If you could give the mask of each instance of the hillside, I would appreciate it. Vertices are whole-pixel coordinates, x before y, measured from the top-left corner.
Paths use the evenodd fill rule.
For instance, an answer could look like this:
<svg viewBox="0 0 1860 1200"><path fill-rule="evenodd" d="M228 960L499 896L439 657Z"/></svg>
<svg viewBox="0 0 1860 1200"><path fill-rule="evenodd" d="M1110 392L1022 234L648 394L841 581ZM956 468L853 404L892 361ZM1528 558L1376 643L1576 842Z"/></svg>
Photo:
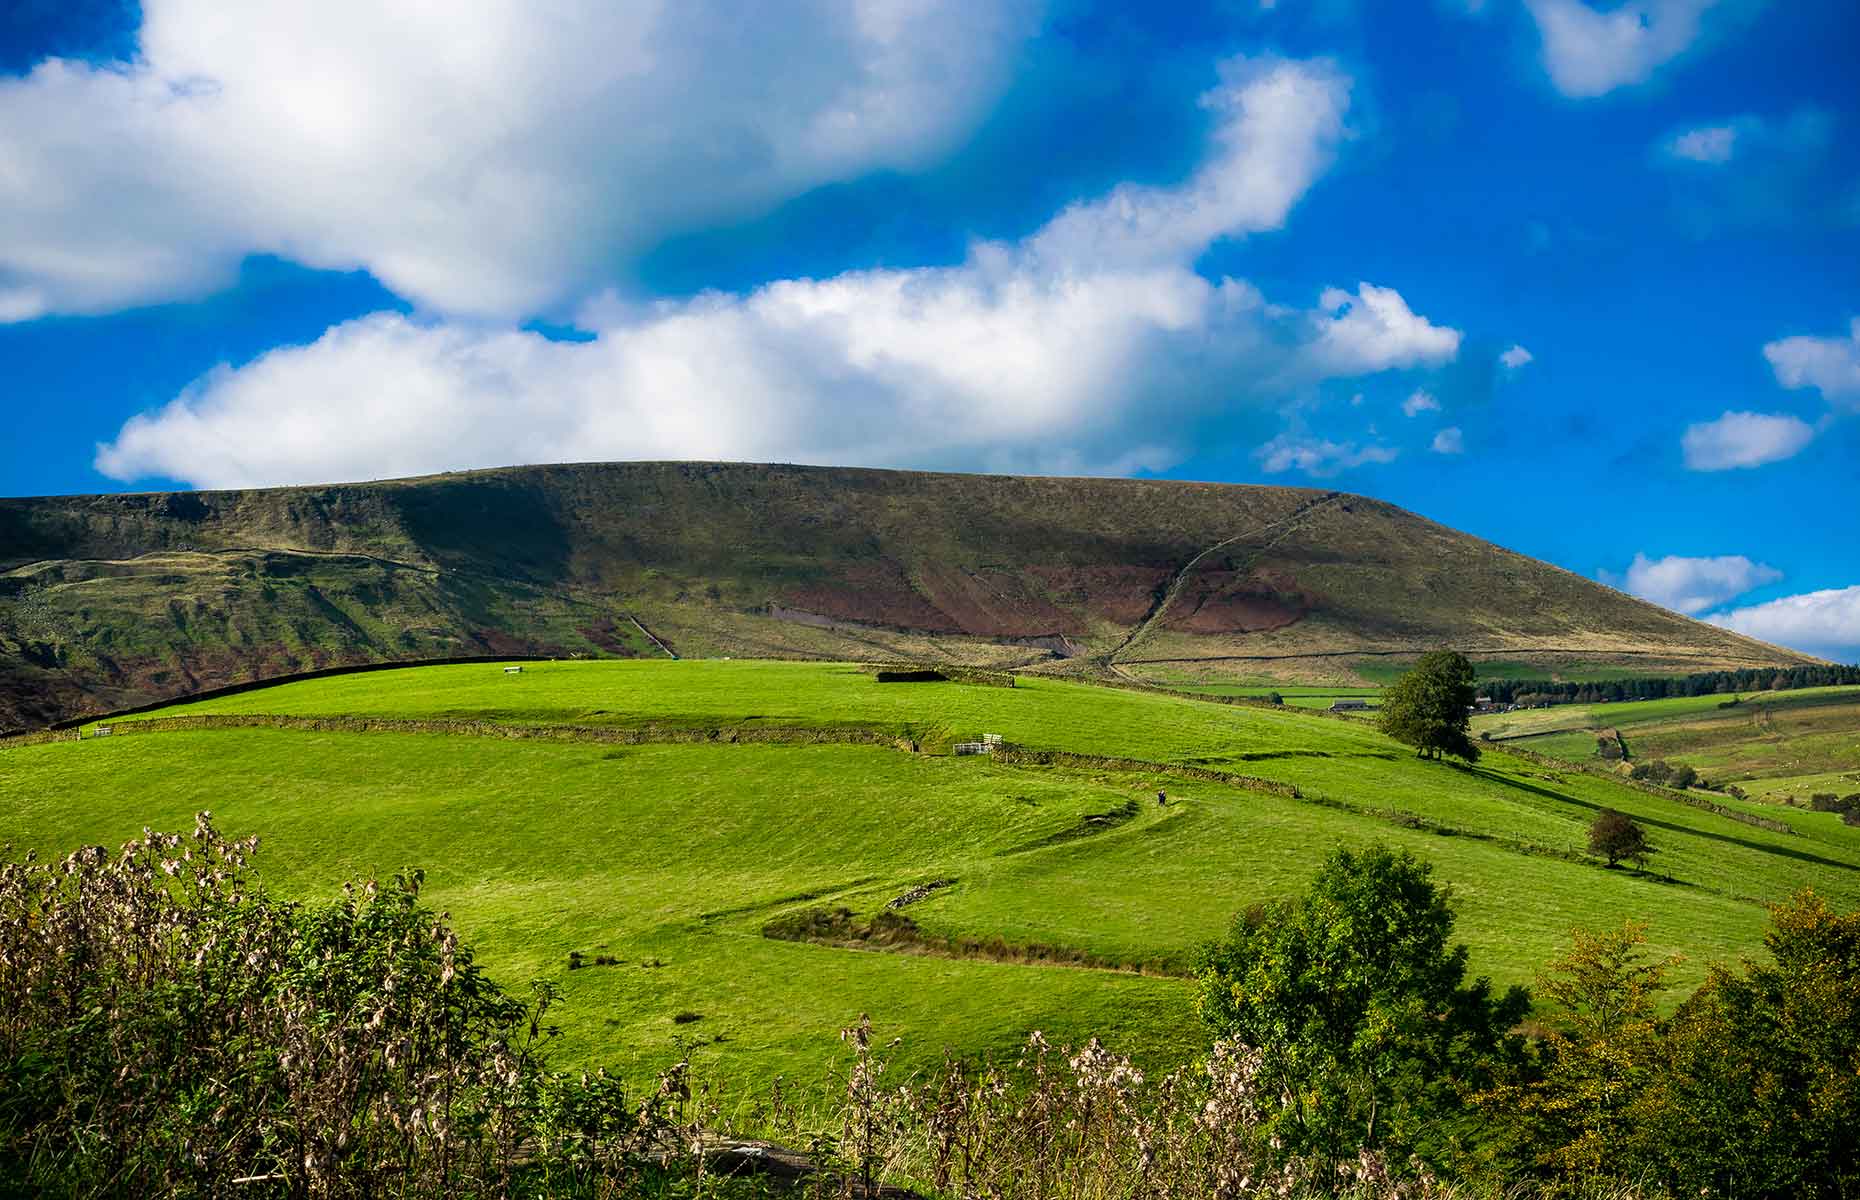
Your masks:
<svg viewBox="0 0 1860 1200"><path fill-rule="evenodd" d="M1321 490L1140 480L1032 478L782 466L640 463L527 467L397 481L282 489L0 500L0 729L30 727L236 683L346 664L491 655L773 657L861 660L922 657L1057 670L1168 674L1187 664L1272 679L1362 682L1356 668L1443 644L1515 661L1670 670L1807 661L1801 656L1703 625L1373 499Z"/></svg>
<svg viewBox="0 0 1860 1200"><path fill-rule="evenodd" d="M110 737L0 747L0 813L16 849L53 861L81 843L115 846L145 827L185 831L204 808L228 834L258 834L264 876L288 897L330 897L344 878L424 868L429 903L450 913L496 977L517 989L536 977L562 988L565 1065L610 1063L641 1079L689 1048L712 1078L760 1094L777 1074L803 1089L820 1082L836 1030L868 1012L885 1036L905 1037L900 1071L934 1069L944 1051L1011 1058L1031 1028L1076 1045L1094 1034L1161 1069L1195 1053L1190 970L1199 946L1252 904L1296 893L1333 849L1383 843L1426 857L1451 887L1475 973L1523 984L1568 944L1571 931L1645 920L1654 952L1685 955L1675 980L1689 990L1712 964L1758 952L1770 904L1808 885L1845 910L1860 902L1860 831L1828 813L1689 804L1678 794L1491 750L1474 767L1422 760L1362 722L1036 677L1008 687L882 683L856 666L817 663L636 661L423 667L290 683L117 721ZM1658 848L1650 875L1608 869L1585 852L1589 822L1606 805L1639 820ZM1027 748L1021 755L952 756L948 743L989 731ZM885 912L910 919L888 941L860 942L856 931Z"/></svg>

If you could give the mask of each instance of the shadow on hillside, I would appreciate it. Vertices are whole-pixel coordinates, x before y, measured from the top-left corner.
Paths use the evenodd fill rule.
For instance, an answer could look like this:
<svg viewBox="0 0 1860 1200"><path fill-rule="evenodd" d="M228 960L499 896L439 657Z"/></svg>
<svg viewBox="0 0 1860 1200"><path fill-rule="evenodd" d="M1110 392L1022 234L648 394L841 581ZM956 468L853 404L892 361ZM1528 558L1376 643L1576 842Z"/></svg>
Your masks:
<svg viewBox="0 0 1860 1200"><path fill-rule="evenodd" d="M1781 846L1751 841L1726 834L1708 831L1652 817L1634 816L1634 820L1640 824L1790 858L1804 862L1851 871L1860 871L1860 866ZM1456 770L1506 786L1520 789L1557 801L1599 813L1605 806L1506 776L1486 768L1454 762L1446 764Z"/></svg>

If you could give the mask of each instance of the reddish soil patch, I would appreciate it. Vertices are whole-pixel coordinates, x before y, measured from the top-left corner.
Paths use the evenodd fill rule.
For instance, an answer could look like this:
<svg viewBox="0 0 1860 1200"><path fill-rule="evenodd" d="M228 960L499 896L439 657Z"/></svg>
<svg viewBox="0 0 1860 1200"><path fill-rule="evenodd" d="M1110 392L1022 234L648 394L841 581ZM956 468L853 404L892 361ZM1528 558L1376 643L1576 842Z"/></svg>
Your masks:
<svg viewBox="0 0 1860 1200"><path fill-rule="evenodd" d="M892 561L850 567L841 572L839 579L790 590L781 597L776 607L801 611L835 620L895 629L941 633L966 632L954 620L915 591L900 566Z"/></svg>
<svg viewBox="0 0 1860 1200"><path fill-rule="evenodd" d="M1317 606L1317 598L1297 587L1294 580L1280 572L1239 572L1222 562L1198 569L1189 577L1162 624L1168 629L1195 634L1221 634L1263 632L1284 628L1295 623Z"/></svg>
<svg viewBox="0 0 1860 1200"><path fill-rule="evenodd" d="M1042 566L1030 568L1029 572L1044 584L1046 592L1056 604L1098 620L1125 626L1135 625L1147 616L1159 590L1172 574L1166 566L1107 565L1093 566Z"/></svg>
<svg viewBox="0 0 1860 1200"><path fill-rule="evenodd" d="M602 616L589 625L578 630L589 641L604 651L619 656L631 656L634 652L625 642L615 621L610 617Z"/></svg>
<svg viewBox="0 0 1860 1200"><path fill-rule="evenodd" d="M1074 614L1050 602L1036 582L1016 572L996 569L962 569L951 567L931 567L920 574L920 584L936 607L953 618L963 631L977 636L998 637L1084 633L1084 623Z"/></svg>

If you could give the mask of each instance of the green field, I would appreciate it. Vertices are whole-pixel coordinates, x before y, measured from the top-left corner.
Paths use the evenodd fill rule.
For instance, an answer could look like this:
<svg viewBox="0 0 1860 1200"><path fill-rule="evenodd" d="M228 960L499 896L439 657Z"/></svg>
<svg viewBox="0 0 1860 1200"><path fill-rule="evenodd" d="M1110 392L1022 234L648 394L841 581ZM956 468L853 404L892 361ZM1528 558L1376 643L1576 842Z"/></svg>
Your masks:
<svg viewBox="0 0 1860 1200"><path fill-rule="evenodd" d="M1860 832L1830 815L1788 811L1795 834L1774 833L1573 770L1552 770L1493 751L1475 768L1423 761L1363 723L1038 678L1010 687L882 683L848 665L746 662L544 662L511 676L485 665L407 669L295 683L157 712L460 719L598 727L875 729L919 741L924 754L877 746L514 740L486 735L251 728L172 731L0 750L0 840L49 854L154 828L185 829L204 807L228 833L259 833L265 878L285 894L326 898L345 877L424 867L430 902L449 912L498 977L513 985L541 976L565 991L563 1059L647 1073L683 1048L732 1087L819 1078L839 1027L868 1011L884 1033L904 1035L904 1067L929 1067L945 1050L1007 1054L1033 1027L1072 1042L1094 1034L1158 1067L1182 1058L1199 1038L1181 969L1241 908L1297 890L1332 849L1380 840L1426 856L1454 889L1476 972L1525 983L1576 927L1648 920L1655 950L1686 954L1679 982L1759 947L1767 903L1812 885L1842 907L1860 906ZM770 919L827 904L869 915L916 884L956 881L905 910L930 938L975 938L993 958L809 945L764 937ZM1037 748L1232 771L1297 785L1298 800L1144 769L1028 766L936 752L986 731ZM1606 870L1581 854L1588 822L1602 805L1628 812L1650 830L1659 878ZM1035 943L1138 970L1025 964L1022 949ZM618 961L570 970L570 952Z"/></svg>
<svg viewBox="0 0 1860 1200"><path fill-rule="evenodd" d="M1736 695L1711 695L1606 704L1576 704L1475 717L1473 730L1573 762L1596 757L1595 728L1619 729L1632 761L1660 759L1690 765L1709 780L1736 784L1752 796L1766 796L1775 801L1804 800L1817 791L1851 792L1860 789L1860 687L1822 687Z"/></svg>

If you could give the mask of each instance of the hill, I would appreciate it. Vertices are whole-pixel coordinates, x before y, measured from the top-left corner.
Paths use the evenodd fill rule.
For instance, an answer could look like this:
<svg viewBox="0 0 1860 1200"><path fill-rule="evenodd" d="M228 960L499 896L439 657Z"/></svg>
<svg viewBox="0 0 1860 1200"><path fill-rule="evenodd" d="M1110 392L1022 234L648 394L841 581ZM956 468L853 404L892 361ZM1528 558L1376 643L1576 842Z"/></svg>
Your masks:
<svg viewBox="0 0 1860 1200"><path fill-rule="evenodd" d="M1182 1061L1198 1044L1187 970L1199 945L1254 903L1296 893L1334 848L1383 842L1424 856L1452 888L1475 972L1523 984L1580 928L1646 920L1655 952L1685 954L1678 981L1689 988L1711 963L1759 952L1768 903L1811 885L1843 910L1860 903L1860 832L1833 814L1726 805L1704 810L1677 794L1491 749L1475 767L1423 761L1362 722L1036 677L1008 687L881 683L859 666L815 663L639 661L421 667L285 684L114 722L112 737L0 748L0 817L17 852L56 857L87 841L114 847L145 827L185 831L202 808L230 835L260 834L263 876L288 896L328 897L344 878L424 868L428 902L452 915L498 979L515 988L536 977L561 987L568 1062L611 1063L641 1077L693 1047L709 1076L752 1091L779 1074L801 1088L820 1080L836 1030L868 1011L884 1035L906 1037L900 1071L934 1068L945 1049L1010 1058L1033 1027L1074 1045L1093 1034L1157 1067ZM1650 875L1609 869L1584 853L1588 824L1604 805L1639 820L1657 847ZM955 757L951 741L1000 732L1023 753Z"/></svg>
<svg viewBox="0 0 1860 1200"><path fill-rule="evenodd" d="M1136 480L1037 478L756 465L633 463L515 468L408 480L302 488L0 500L0 729L30 727L247 681L348 664L498 655L772 657L854 660L933 658L988 665L1169 675L1187 665L1273 679L1360 684L1364 670L1442 644L1515 662L1675 671L1810 660L1691 620L1370 498L1309 489Z"/></svg>

